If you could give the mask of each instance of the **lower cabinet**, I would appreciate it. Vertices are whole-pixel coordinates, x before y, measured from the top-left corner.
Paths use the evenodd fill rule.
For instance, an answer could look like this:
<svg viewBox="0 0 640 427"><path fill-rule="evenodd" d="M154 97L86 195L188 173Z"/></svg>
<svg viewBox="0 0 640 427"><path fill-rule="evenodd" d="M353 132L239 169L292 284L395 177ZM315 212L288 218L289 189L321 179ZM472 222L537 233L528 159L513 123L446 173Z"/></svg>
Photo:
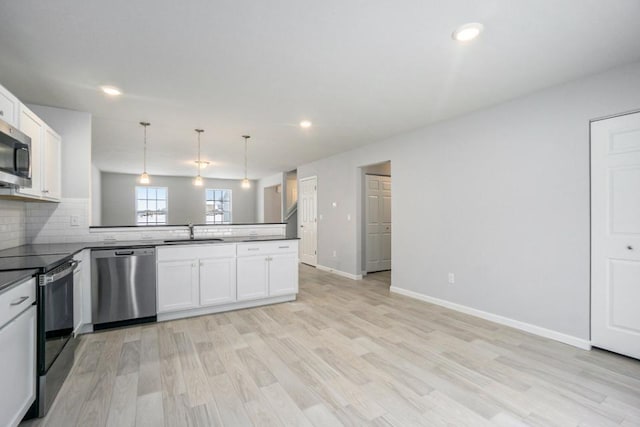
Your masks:
<svg viewBox="0 0 640 427"><path fill-rule="evenodd" d="M294 296L298 290L297 241L288 241L227 244L199 244L157 247L157 294L158 314L171 313L175 314L161 318L172 318L183 317L183 313L174 313L186 311L184 316L213 312L215 306L224 306L222 310L259 305L259 300L278 301L270 298Z"/></svg>
<svg viewBox="0 0 640 427"><path fill-rule="evenodd" d="M200 259L199 272L200 305L205 306L232 303L236 300L236 258L204 258Z"/></svg>
<svg viewBox="0 0 640 427"><path fill-rule="evenodd" d="M280 241L245 244L247 243L238 244L237 273L237 292L238 300L248 300L292 294L298 294L298 282L297 241Z"/></svg>
<svg viewBox="0 0 640 427"><path fill-rule="evenodd" d="M36 377L36 315L35 296L36 286L35 279L31 279L5 292L0 295L0 426L17 426L35 399Z"/></svg>
<svg viewBox="0 0 640 427"><path fill-rule="evenodd" d="M158 313L169 312L199 307L199 296L198 259L190 259L188 260L166 261L158 261L157 266L157 295Z"/></svg>
<svg viewBox="0 0 640 427"><path fill-rule="evenodd" d="M289 253L285 254L278 254L270 255L268 263L269 273L269 296L275 296L280 295L293 294L298 292L298 262L297 253Z"/></svg>
<svg viewBox="0 0 640 427"><path fill-rule="evenodd" d="M237 299L242 301L268 297L268 264L267 257L263 256L249 256L247 257L239 257L237 260Z"/></svg>

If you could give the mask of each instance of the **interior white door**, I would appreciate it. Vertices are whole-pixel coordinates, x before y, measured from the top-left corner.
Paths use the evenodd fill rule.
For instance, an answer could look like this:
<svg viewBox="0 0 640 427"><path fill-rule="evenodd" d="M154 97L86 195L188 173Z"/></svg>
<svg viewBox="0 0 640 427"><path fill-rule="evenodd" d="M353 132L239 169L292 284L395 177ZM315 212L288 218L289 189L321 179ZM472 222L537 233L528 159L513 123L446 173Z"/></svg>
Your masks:
<svg viewBox="0 0 640 427"><path fill-rule="evenodd" d="M300 232L299 236L301 240L300 249L300 261L313 266L317 266L317 177L313 177L305 178L300 180L299 204L301 211Z"/></svg>
<svg viewBox="0 0 640 427"><path fill-rule="evenodd" d="M366 207L365 211L366 231L366 239L365 246L366 256L366 271L371 272L387 270L391 269L391 178L387 176L366 175Z"/></svg>
<svg viewBox="0 0 640 427"><path fill-rule="evenodd" d="M591 233L592 237L591 288L591 339L592 345L640 359L640 113L636 113L591 123Z"/></svg>

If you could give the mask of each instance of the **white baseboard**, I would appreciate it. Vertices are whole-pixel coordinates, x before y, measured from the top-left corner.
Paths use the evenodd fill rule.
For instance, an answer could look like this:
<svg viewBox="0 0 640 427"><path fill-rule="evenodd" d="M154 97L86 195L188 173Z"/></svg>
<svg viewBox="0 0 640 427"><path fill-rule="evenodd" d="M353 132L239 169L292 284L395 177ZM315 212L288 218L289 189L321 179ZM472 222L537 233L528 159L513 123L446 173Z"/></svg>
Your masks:
<svg viewBox="0 0 640 427"><path fill-rule="evenodd" d="M463 305L440 299L426 295L413 291L391 286L390 291L399 294L454 310L460 312L474 316L540 336L554 340L582 349L587 350L591 350L591 345L590 341L524 322L491 313Z"/></svg>
<svg viewBox="0 0 640 427"><path fill-rule="evenodd" d="M357 275L345 272L328 267L317 264L316 268L320 270L325 271L344 277L354 280L362 280L363 276L361 274Z"/></svg>

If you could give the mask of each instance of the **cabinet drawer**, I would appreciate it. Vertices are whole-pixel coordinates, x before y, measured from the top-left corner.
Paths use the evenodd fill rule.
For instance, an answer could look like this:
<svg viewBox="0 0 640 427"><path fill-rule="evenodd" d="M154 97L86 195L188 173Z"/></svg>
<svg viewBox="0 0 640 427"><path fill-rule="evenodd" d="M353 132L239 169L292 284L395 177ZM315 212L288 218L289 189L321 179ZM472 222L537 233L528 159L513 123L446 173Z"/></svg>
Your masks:
<svg viewBox="0 0 640 427"><path fill-rule="evenodd" d="M214 258L235 257L235 244L224 244L194 244L174 246L165 246L157 248L157 261L183 260L202 258Z"/></svg>
<svg viewBox="0 0 640 427"><path fill-rule="evenodd" d="M282 240L282 241L238 244L237 249L237 256L248 256L264 254L291 253L297 253L297 245L299 243L295 240Z"/></svg>
<svg viewBox="0 0 640 427"><path fill-rule="evenodd" d="M36 289L35 278L31 278L20 284L0 294L0 328L30 306L35 301Z"/></svg>

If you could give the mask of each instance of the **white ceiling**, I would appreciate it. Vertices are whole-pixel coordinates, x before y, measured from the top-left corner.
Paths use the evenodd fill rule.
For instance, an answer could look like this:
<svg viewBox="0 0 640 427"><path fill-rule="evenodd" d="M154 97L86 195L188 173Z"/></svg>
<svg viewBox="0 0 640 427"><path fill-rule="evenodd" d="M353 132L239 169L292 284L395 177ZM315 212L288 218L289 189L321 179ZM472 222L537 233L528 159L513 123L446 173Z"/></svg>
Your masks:
<svg viewBox="0 0 640 427"><path fill-rule="evenodd" d="M26 102L93 112L93 159L101 170L139 173L142 161L142 131L138 121L150 121L148 171L152 174L192 175L195 169L196 127L203 127L203 157L214 162L202 175L214 177L242 178L242 134L251 133L249 177L258 178L406 131L547 87L640 59L640 2L636 0L461 0L453 1L431 0L184 0L23 0L2 2L0 9L0 82ZM451 39L451 32L461 24L474 21L484 23L485 31L476 42L461 46ZM125 94L117 99L106 98L97 87L107 84L119 86ZM310 119L315 125L306 131L297 127L300 119Z"/></svg>

